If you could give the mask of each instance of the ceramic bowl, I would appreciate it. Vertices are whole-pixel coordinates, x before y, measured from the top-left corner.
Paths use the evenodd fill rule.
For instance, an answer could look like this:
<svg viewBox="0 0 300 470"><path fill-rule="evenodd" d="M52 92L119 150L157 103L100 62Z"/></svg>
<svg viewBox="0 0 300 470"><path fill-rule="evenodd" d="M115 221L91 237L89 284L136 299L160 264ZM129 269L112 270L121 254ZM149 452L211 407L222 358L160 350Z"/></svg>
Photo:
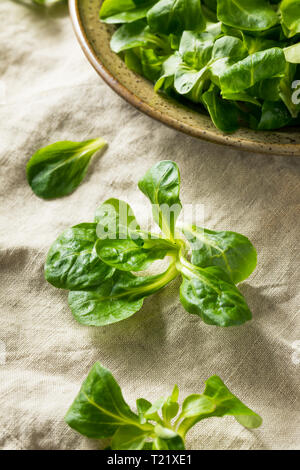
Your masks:
<svg viewBox="0 0 300 470"><path fill-rule="evenodd" d="M173 100L156 93L153 88L153 84L129 70L119 56L110 50L110 39L115 27L101 23L99 19L99 9L104 0L69 0L70 13L76 35L89 61L106 83L122 97L141 111L167 125L192 136L219 144L229 145L249 151L290 156L300 156L300 129L295 127L276 131L255 131L243 128L233 134L227 135L216 129L209 117L191 109Z"/></svg>

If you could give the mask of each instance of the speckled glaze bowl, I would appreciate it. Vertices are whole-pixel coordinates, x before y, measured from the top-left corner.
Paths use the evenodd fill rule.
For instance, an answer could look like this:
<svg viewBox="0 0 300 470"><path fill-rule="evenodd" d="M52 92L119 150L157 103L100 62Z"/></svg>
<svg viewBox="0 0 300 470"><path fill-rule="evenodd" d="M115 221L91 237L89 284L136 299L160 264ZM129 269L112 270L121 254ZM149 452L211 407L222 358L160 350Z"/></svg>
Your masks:
<svg viewBox="0 0 300 470"><path fill-rule="evenodd" d="M278 131L255 131L248 129L242 129L231 135L226 135L216 129L208 116L198 113L175 101L155 93L152 83L130 71L120 57L111 51L109 43L114 27L99 22L99 9L104 0L69 0L69 8L76 35L89 61L107 84L126 100L141 111L167 125L192 136L210 141L215 143L229 145L250 151L291 156L300 156L300 128L288 128Z"/></svg>

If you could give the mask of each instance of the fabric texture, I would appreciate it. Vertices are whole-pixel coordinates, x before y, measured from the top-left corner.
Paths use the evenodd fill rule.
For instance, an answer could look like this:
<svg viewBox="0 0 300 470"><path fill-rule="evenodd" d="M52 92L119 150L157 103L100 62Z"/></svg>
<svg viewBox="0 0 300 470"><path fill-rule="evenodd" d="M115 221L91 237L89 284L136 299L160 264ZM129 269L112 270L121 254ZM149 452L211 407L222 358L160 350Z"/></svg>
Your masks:
<svg viewBox="0 0 300 470"><path fill-rule="evenodd" d="M172 130L142 114L114 93L100 78L86 60L75 38L66 7L48 10L9 0L2 0L0 4L1 29L0 90L0 244L0 312L0 449L98 449L99 442L85 438L68 428L63 418L92 365L98 360L112 371L122 388L126 399L134 409L135 398L144 397L153 400L170 392L175 382L179 385L181 402L188 394L201 392L208 377L217 373L235 394L264 418L263 427L253 431L246 430L231 417L210 419L198 424L187 436L188 449L296 449L300 447L299 358L299 255L300 159L253 154L200 141ZM119 197L129 202L142 220L152 210L136 184L149 167L162 159L174 159L180 167L182 184L181 197L183 204L204 204L204 226L217 230L235 230L249 237L258 250L258 267L251 277L240 285L253 313L253 320L243 326L225 329L205 325L196 317L185 312L178 299L179 280L161 292L147 299L142 310L126 321L102 328L84 327L74 321L68 306L66 292L52 287L44 280L43 267L48 249L57 236L66 228L81 222L92 221L95 208L108 197ZM25 173L26 162L37 149L59 140L81 140L103 136L109 143L108 150L94 160L85 180L72 195L58 200L44 201L35 196L27 183Z"/></svg>

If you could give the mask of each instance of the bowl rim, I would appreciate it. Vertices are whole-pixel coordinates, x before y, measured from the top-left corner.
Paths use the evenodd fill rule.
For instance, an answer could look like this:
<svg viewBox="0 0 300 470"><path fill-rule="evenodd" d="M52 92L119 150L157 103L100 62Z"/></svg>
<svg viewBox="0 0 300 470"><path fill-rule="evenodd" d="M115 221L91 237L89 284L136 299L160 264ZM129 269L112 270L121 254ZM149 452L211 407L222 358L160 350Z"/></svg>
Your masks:
<svg viewBox="0 0 300 470"><path fill-rule="evenodd" d="M243 150L257 153L288 156L300 156L300 144L296 143L287 144L252 141L245 138L237 137L236 134L219 134L209 130L187 124L160 111L141 99L127 88L108 70L97 56L87 37L80 13L79 4L80 0L68 0L70 16L74 31L84 53L90 63L105 82L120 96L132 105L147 115L172 128L194 137L216 144L229 146ZM259 131L259 134L261 134L269 131ZM251 131L256 134L258 131Z"/></svg>

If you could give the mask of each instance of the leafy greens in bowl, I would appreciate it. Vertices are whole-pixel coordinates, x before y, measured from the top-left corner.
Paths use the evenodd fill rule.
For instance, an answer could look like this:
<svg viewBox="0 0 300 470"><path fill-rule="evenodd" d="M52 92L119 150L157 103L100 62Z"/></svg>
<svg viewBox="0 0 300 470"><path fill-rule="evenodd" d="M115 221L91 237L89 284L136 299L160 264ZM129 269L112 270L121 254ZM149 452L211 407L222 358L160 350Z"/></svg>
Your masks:
<svg viewBox="0 0 300 470"><path fill-rule="evenodd" d="M119 26L111 38L110 47L116 53L121 54L128 68L153 82L156 91L183 100L194 109L208 112L215 126L223 132L232 133L242 126L257 130L272 130L291 125L299 127L300 95L298 88L300 76L300 0L269 1L265 0L153 0L104 0L100 10L100 21Z"/></svg>

